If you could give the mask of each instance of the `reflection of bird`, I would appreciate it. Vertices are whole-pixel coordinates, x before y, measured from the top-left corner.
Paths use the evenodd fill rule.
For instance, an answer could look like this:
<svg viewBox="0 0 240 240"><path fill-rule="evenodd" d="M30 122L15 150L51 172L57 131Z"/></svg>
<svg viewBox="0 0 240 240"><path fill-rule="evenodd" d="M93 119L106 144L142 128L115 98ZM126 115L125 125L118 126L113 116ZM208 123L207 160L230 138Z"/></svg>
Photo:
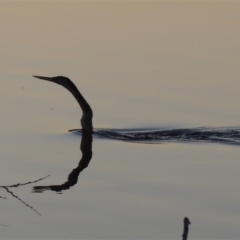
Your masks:
<svg viewBox="0 0 240 240"><path fill-rule="evenodd" d="M80 149L82 153L82 157L77 167L72 170L68 177L67 181L62 184L54 185L40 186L36 186L33 188L33 192L37 192L40 193L46 190L57 191L55 192L61 193L62 191L70 189L72 187L77 184L79 175L85 168L87 168L89 163L90 163L92 156L92 133L88 131L82 131L82 137L80 145Z"/></svg>
<svg viewBox="0 0 240 240"><path fill-rule="evenodd" d="M191 224L190 220L186 217L185 217L183 221L184 223L184 227L183 231L182 240L187 240L188 234L189 227L188 229L189 224Z"/></svg>
<svg viewBox="0 0 240 240"><path fill-rule="evenodd" d="M81 123L82 129L83 130L90 132L93 132L92 119L93 115L92 110L90 106L87 102L74 84L71 80L65 77L61 76L54 77L32 76L39 79L48 81L56 83L63 86L71 92L79 104L82 110L83 114L81 119Z"/></svg>

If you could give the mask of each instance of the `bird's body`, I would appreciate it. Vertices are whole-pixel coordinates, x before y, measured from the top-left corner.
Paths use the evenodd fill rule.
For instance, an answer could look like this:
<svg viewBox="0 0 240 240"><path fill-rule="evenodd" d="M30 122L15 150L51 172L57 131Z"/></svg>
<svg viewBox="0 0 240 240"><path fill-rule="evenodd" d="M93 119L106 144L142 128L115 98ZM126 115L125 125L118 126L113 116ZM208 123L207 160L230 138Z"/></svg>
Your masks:
<svg viewBox="0 0 240 240"><path fill-rule="evenodd" d="M70 91L73 95L79 104L81 109L83 113L80 121L82 128L83 131L93 132L93 127L92 123L93 113L91 108L87 101L85 99L75 85L71 80L65 77L61 76L54 77L32 76L39 79L48 81L56 83L64 87Z"/></svg>

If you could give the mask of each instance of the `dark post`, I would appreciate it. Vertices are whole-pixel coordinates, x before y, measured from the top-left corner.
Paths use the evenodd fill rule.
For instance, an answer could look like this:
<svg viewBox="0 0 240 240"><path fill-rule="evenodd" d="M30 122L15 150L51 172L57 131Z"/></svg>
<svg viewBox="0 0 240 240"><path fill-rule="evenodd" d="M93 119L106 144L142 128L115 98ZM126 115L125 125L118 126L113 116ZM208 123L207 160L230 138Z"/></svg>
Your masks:
<svg viewBox="0 0 240 240"><path fill-rule="evenodd" d="M184 227L183 231L182 240L187 240L188 236L189 227L188 229L189 224L191 224L190 220L186 217L185 217L183 221L184 223Z"/></svg>

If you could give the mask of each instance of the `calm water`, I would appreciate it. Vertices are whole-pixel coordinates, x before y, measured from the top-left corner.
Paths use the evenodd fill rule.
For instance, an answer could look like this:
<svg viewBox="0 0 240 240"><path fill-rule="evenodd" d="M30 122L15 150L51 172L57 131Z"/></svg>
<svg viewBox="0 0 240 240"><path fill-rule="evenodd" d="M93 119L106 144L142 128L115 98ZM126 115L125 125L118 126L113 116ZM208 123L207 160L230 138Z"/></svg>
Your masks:
<svg viewBox="0 0 240 240"><path fill-rule="evenodd" d="M189 239L239 239L239 199L240 147L232 144L163 142L159 144L133 143L93 136L92 148L93 156L87 159L79 176L70 178L69 174L78 171L82 154L80 147L82 136L67 130L81 127L79 121L81 112L74 98L61 86L32 78L32 75L52 76L61 75L71 78L91 105L94 113L93 124L96 129L162 129L208 127L231 127L240 128L239 95L240 84L239 55L240 4L236 2L193 2L94 2L1 2L1 43L0 69L2 86L0 90L1 114L1 162L0 217L1 239L181 239L183 219L186 215L191 221ZM71 181L63 191L52 191L45 186L60 186ZM36 191L35 186L41 186L45 191ZM48 176L39 182L33 182ZM25 185L15 187L19 183Z"/></svg>

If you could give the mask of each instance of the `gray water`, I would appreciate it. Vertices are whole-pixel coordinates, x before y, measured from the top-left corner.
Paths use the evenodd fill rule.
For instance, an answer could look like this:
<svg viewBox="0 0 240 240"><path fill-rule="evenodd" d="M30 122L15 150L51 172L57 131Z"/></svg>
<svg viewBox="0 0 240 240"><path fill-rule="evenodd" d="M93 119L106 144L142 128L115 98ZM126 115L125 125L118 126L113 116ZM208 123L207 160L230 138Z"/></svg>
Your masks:
<svg viewBox="0 0 240 240"><path fill-rule="evenodd" d="M56 191L45 189L39 193L33 189L37 186L58 186L67 182L70 173L78 167L82 154L79 147L83 136L68 130L80 128L81 111L74 98L61 86L35 79L31 75L53 76L62 75L71 78L91 106L94 114L93 123L96 130L118 130L191 129L240 129L239 98L240 87L239 52L240 3L236 2L97 2L1 2L1 42L0 70L2 86L0 90L1 114L1 129L0 206L1 239L181 239L184 216L191 220L189 239L239 239L239 171L240 146L233 144L227 144L214 141L159 141L155 143L131 141L122 141L106 137L93 136L92 149L93 155L86 168L80 172L77 182L66 190ZM18 183L27 185L15 187Z"/></svg>

